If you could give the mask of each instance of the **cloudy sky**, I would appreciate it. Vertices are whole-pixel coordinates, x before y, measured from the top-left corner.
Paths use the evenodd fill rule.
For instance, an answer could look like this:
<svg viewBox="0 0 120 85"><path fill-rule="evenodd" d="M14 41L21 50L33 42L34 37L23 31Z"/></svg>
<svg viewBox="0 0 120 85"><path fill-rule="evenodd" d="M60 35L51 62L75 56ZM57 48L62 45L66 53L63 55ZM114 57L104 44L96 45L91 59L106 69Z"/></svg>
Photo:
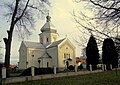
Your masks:
<svg viewBox="0 0 120 85"><path fill-rule="evenodd" d="M81 48L79 48L76 44L75 42L74 44L74 39L77 39L78 35L81 36L79 31L76 27L76 24L71 13L73 12L73 10L77 12L82 11L88 12L86 11L89 11L84 8L84 4L82 3L75 3L74 0L50 0L51 4L51 7L49 9L49 13L51 17L51 20L54 25L57 29L59 34L60 39L65 37L67 34L67 36L73 43L76 47L76 56L80 56L81 52ZM14 32L13 37L12 45L11 58L11 62L13 63L17 63L19 58L19 56L18 51L20 46L21 40L18 38L17 33ZM1 45L3 46L2 51L3 55L4 53L4 44L2 38L7 36L6 30L9 28L9 24L7 22L6 18L2 16L5 11L4 7L3 9L0 9L1 13L0 11L0 40L2 40L2 42L0 44ZM32 31L32 35L27 39L24 39L28 41L39 42L39 38L38 34L40 33L40 29L44 24L47 21L44 19L40 20L38 20L37 24L36 22L35 30ZM3 1L3 0L2 0L0 0L2 5ZM5 1L7 2L9 0L4 0ZM4 61L4 58L3 59Z"/></svg>

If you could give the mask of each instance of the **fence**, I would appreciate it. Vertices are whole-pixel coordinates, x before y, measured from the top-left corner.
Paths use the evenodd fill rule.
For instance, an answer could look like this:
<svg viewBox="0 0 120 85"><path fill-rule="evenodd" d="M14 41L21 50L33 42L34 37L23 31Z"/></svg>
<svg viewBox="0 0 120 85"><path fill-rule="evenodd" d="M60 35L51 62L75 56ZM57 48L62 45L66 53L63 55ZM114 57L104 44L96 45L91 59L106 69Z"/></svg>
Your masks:
<svg viewBox="0 0 120 85"><path fill-rule="evenodd" d="M61 73L56 73L56 67L54 67L54 74L47 74L34 76L34 69L32 66L31 70L32 70L31 74L32 72L32 76L27 76L17 77L5 78L4 81L5 84L14 83L28 81L36 80L47 79L54 78L63 77L72 76L81 75L93 73L102 72L105 70L99 70L91 71L93 70L89 71L78 71L78 73L76 68L75 67L75 72L71 72ZM91 69L92 69L92 68L91 67ZM119 69L119 68L118 67L118 69ZM4 69L4 71L5 71L5 70ZM2 82L2 81L1 80L1 82Z"/></svg>
<svg viewBox="0 0 120 85"><path fill-rule="evenodd" d="M79 75L90 74L91 73L102 72L102 70L97 70L95 71L86 71L72 72L63 73L51 74L40 75L34 76L28 76L20 77L16 77L6 78L5 80L5 84L14 83L28 81L36 80L47 79L56 78L61 77L65 77Z"/></svg>

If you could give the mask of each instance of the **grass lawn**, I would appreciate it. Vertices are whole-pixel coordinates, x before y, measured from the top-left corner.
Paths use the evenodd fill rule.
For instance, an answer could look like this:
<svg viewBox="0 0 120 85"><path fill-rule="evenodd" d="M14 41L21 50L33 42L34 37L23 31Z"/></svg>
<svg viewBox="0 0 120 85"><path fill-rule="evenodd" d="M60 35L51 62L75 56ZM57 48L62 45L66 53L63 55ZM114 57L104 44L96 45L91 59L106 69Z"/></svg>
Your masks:
<svg viewBox="0 0 120 85"><path fill-rule="evenodd" d="M117 76L115 71L108 71L100 73L90 74L78 76L67 77L59 78L50 79L42 80L30 81L26 82L28 81L20 83L10 84L8 85L120 85L120 69L117 73Z"/></svg>

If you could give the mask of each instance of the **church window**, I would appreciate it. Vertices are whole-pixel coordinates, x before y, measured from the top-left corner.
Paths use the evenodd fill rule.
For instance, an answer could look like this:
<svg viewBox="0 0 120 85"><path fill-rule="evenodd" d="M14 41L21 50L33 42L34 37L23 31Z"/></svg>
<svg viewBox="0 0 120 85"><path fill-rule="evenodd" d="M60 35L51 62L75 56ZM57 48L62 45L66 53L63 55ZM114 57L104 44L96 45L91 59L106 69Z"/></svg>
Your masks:
<svg viewBox="0 0 120 85"><path fill-rule="evenodd" d="M64 58L66 59L70 58L70 53L64 53Z"/></svg>
<svg viewBox="0 0 120 85"><path fill-rule="evenodd" d="M69 53L69 57L70 59L70 55Z"/></svg>
<svg viewBox="0 0 120 85"><path fill-rule="evenodd" d="M69 58L70 54L69 56L69 53L64 53L64 58Z"/></svg>
<svg viewBox="0 0 120 85"><path fill-rule="evenodd" d="M48 43L48 39L47 37L47 41Z"/></svg>
<svg viewBox="0 0 120 85"><path fill-rule="evenodd" d="M47 62L47 67L49 67L49 62Z"/></svg>

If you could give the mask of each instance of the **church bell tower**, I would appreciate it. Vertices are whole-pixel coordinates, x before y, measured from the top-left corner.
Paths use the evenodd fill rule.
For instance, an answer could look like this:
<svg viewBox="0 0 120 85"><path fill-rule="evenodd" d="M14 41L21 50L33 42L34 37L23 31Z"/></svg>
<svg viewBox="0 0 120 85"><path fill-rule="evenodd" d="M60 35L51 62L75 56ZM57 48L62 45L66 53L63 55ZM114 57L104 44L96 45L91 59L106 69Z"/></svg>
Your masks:
<svg viewBox="0 0 120 85"><path fill-rule="evenodd" d="M51 17L48 15L46 18L46 22L41 29L41 32L43 32L39 34L40 42L42 44L46 46L52 43L53 42L54 42L58 39L58 35L57 30L53 24L51 22Z"/></svg>

